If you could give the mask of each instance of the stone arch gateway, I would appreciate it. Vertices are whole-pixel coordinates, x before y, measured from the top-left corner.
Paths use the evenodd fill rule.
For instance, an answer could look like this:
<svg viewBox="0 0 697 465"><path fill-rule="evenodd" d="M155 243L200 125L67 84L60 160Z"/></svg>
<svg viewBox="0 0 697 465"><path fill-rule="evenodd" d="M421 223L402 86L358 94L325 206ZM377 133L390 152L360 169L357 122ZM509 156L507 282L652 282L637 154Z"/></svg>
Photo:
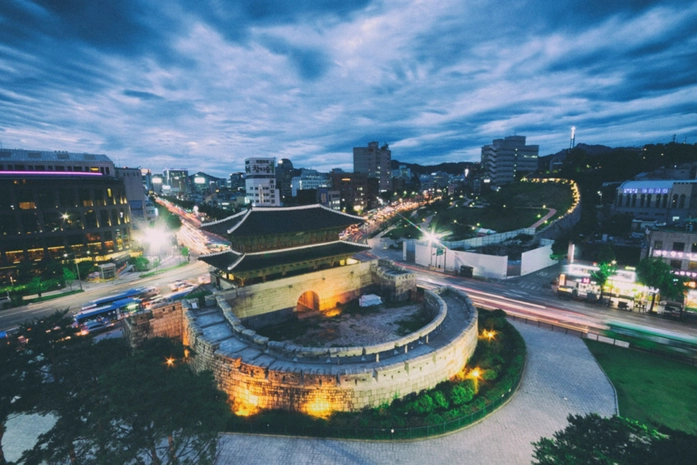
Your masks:
<svg viewBox="0 0 697 465"><path fill-rule="evenodd" d="M319 296L316 292L312 290L308 290L301 294L297 301L296 308L296 312L300 313L310 311L316 312L320 310L320 301Z"/></svg>

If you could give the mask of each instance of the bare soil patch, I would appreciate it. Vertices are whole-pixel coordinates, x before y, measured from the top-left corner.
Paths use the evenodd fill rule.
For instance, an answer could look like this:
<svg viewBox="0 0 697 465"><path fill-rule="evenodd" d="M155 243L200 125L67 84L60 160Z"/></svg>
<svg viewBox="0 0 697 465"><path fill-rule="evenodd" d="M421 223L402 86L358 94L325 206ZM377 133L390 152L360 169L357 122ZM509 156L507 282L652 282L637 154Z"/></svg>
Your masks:
<svg viewBox="0 0 697 465"><path fill-rule="evenodd" d="M273 340L291 342L298 345L313 347L338 347L371 345L394 340L421 328L431 321L421 303L409 303L397 306L388 305L360 308L356 304L347 306L300 319L260 329L256 332Z"/></svg>

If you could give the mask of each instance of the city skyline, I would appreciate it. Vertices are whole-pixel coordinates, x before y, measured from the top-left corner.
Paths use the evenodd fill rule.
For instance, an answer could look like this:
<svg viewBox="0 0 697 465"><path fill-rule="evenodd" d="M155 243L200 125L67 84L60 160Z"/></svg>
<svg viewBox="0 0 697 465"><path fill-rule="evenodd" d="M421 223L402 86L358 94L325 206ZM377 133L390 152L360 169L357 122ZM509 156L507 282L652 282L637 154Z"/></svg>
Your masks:
<svg viewBox="0 0 697 465"><path fill-rule="evenodd" d="M393 160L424 164L479 160L482 146L509 135L524 135L546 155L568 147L572 125L576 127L576 143L630 146L672 141L697 143L697 81L691 68L697 57L697 6L680 1L644 1L634 6L619 2L546 2L531 9L528 4L484 1L466 5L459 2L373 1L288 3L280 1L201 2L194 7L182 2L127 1L115 3L77 2L26 2L11 0L0 5L0 139L3 147L107 154L118 166L139 166L157 171L182 167L219 176L242 170L245 157L291 158L294 165L328 171L336 167L352 170L352 147L364 147L370 142L389 143Z"/></svg>

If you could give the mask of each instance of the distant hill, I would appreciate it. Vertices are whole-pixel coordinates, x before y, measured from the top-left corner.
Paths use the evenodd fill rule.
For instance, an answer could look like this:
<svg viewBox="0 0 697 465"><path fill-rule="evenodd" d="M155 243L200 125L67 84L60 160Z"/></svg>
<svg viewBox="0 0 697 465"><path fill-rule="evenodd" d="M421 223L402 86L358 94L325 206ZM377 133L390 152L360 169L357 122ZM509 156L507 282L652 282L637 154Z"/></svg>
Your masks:
<svg viewBox="0 0 697 465"><path fill-rule="evenodd" d="M391 160L391 169L397 169L401 166L405 166L410 169L414 173L418 175L424 174L428 174L439 171L454 175L460 175L464 173L464 170L468 168L472 170L473 166L478 165L478 163L468 162L448 162L435 165L424 165L408 163L404 163L397 160Z"/></svg>

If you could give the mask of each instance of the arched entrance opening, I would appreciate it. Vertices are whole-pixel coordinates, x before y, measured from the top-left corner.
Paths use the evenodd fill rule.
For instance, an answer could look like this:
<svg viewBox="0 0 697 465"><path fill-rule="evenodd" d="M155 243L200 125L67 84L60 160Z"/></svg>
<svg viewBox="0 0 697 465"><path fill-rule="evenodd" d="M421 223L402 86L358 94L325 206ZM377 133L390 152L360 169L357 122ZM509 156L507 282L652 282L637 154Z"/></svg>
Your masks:
<svg viewBox="0 0 697 465"><path fill-rule="evenodd" d="M317 293L313 291L307 291L299 297L296 307L296 312L300 313L305 312L318 312L320 309L319 301L319 297Z"/></svg>

